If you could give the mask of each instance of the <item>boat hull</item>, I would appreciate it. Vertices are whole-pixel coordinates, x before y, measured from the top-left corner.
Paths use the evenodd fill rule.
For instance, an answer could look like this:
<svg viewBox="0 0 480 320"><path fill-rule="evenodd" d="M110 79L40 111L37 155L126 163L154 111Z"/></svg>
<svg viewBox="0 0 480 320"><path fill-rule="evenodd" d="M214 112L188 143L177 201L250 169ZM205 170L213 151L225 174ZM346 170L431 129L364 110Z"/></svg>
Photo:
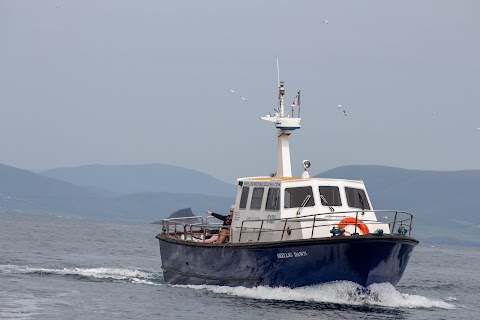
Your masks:
<svg viewBox="0 0 480 320"><path fill-rule="evenodd" d="M206 244L180 240L158 234L164 277L166 284L183 285L214 285L251 287L256 286L272 286L299 287L340 280L355 282L365 287L373 283L387 282L396 285L402 276L407 265L412 251L419 242L411 237L390 235L376 236L372 235L301 240L264 243L232 244Z"/></svg>

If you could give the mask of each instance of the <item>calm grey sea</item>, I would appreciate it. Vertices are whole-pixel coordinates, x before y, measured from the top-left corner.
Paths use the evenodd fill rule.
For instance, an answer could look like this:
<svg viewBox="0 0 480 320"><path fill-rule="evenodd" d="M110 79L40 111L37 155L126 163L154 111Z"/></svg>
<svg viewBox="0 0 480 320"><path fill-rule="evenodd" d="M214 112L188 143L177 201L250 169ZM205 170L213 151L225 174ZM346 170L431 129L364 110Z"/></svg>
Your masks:
<svg viewBox="0 0 480 320"><path fill-rule="evenodd" d="M386 284L378 284L370 287L370 293L359 293L354 284L347 282L337 282L311 287L295 289L258 287L249 289L240 287L233 288L212 286L182 287L165 286L160 268L159 247L155 235L159 232L160 226L77 220L70 219L4 215L0 214L0 318L5 319L248 319L390 319L478 319L480 312L480 277L478 271L480 267L480 248L420 245L415 249L403 278L397 287Z"/></svg>

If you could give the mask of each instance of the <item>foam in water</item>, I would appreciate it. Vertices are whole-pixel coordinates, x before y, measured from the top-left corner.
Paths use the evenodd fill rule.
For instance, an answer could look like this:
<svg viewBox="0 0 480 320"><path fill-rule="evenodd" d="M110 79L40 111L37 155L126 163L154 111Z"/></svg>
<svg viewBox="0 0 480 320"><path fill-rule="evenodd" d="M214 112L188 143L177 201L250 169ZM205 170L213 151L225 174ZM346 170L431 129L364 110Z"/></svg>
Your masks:
<svg viewBox="0 0 480 320"><path fill-rule="evenodd" d="M41 274L64 275L76 275L90 278L101 279L107 279L142 284L161 285L157 282L153 282L159 278L154 272L149 272L141 271L136 269L114 268L98 267L100 268L65 268L61 269L37 268L27 266L7 265L0 265L0 272L3 273L32 274Z"/></svg>
<svg viewBox="0 0 480 320"><path fill-rule="evenodd" d="M365 305L389 307L416 308L430 308L455 309L454 305L444 301L432 299L417 295L404 294L396 290L394 286L388 283L373 284L366 289L354 283L346 281L338 281L319 285L291 289L293 288L280 287L274 288L261 286L252 288L238 287L210 286L206 285L202 286L178 286L199 289L205 289L217 293L225 294L255 299L266 300L295 301L310 302L331 303L353 305Z"/></svg>

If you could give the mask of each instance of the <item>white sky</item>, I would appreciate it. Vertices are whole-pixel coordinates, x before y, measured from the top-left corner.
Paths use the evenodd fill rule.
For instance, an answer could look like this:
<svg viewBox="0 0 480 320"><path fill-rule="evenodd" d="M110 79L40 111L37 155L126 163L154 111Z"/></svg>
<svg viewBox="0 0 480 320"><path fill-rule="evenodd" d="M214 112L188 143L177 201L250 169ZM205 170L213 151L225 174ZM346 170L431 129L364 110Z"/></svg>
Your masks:
<svg viewBox="0 0 480 320"><path fill-rule="evenodd" d="M302 128L290 138L293 174L301 174L301 159L312 161L311 173L316 174L342 165L373 164L413 169L446 170L480 169L480 1L338 1L119 1L26 1L0 0L0 163L31 170L90 164L128 164L157 163L174 164L208 173L231 183L238 177L268 174L276 169L276 132L273 124L259 119L277 106L276 57L280 60L281 78L286 84L286 101L288 106L298 89L302 90ZM247 103L229 91L234 89L247 98ZM348 111L348 117L340 115L338 103Z"/></svg>

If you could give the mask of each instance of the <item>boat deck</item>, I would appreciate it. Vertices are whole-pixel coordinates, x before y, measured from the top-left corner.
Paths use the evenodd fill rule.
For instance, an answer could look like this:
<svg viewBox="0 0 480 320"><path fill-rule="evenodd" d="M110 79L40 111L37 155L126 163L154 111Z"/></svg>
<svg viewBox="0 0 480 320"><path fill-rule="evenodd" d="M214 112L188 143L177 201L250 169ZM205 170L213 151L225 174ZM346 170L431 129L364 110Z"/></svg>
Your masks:
<svg viewBox="0 0 480 320"><path fill-rule="evenodd" d="M364 211L349 211L326 214L325 213L295 217L277 219L249 220L242 221L241 226L231 230L230 242L237 243L248 243L322 238L371 235L380 236L390 234L390 235L411 236L413 214L404 211L384 210L374 210L379 219L374 221L361 219L364 213L373 211ZM211 223L211 219L205 219L201 216L193 216L167 219L163 220L162 235L182 240L200 242L212 235L218 233L223 224Z"/></svg>

